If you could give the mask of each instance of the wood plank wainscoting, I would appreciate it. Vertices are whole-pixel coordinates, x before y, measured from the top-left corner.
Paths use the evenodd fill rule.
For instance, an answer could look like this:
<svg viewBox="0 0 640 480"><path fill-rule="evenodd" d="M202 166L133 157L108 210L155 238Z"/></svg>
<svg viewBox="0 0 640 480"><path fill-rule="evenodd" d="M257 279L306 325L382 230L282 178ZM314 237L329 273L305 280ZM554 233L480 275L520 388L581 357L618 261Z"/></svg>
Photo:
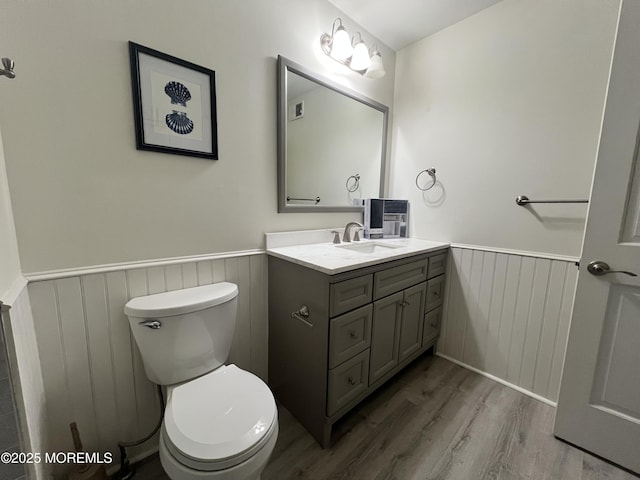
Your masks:
<svg viewBox="0 0 640 480"><path fill-rule="evenodd" d="M19 277L3 300L5 304L0 307L4 331L8 365L3 378L3 352L0 351L0 401L0 452L12 444L11 437L18 444L18 429L9 428L5 400L14 403L19 418L16 426L20 428L21 445L14 448L21 447L23 452L44 452L43 440L47 437L46 424L45 395L30 300L27 287L27 280ZM0 478L7 479L24 477L26 471L27 478L34 479L47 478L47 465L40 463L28 463L24 465L14 464L0 466ZM10 370L15 399L6 390L8 385L2 378L8 379Z"/></svg>
<svg viewBox="0 0 640 480"><path fill-rule="evenodd" d="M128 320L123 311L125 303L132 297L224 281L234 282L239 285L238 313L236 331L229 360L267 380L267 322L266 256L262 250L217 255L176 259L29 275L29 290L46 396L46 407L48 422L48 440L45 448L49 451L73 451L69 429L70 422L76 421L86 450L97 452L112 452L117 463L117 441L139 438L153 429L160 414L155 386L146 378L139 352L130 333ZM157 441L152 440L138 450L131 449L131 461L148 455L157 450ZM66 475L68 466L54 466L55 477Z"/></svg>
<svg viewBox="0 0 640 480"><path fill-rule="evenodd" d="M489 248L453 245L450 252L441 336L438 343L437 354L554 406L557 400L578 271L576 264L577 258L494 250Z"/></svg>
<svg viewBox="0 0 640 480"><path fill-rule="evenodd" d="M239 285L238 321L230 360L266 380L267 374L268 317L267 302L267 257L263 250L137 263L27 275L29 291L46 395L47 441L43 447L50 452L72 450L69 422L77 422L87 451L112 452L117 461L117 441L141 437L153 428L160 413L154 386L145 376L139 353L130 333L123 306L130 297L229 280ZM554 405L556 401L577 274L575 259L539 256L456 245L452 247L448 267L442 333L438 346L439 355ZM131 449L131 459L142 458L157 450L157 441L151 441L139 450ZM53 473L57 477L67 473L67 466L55 465Z"/></svg>

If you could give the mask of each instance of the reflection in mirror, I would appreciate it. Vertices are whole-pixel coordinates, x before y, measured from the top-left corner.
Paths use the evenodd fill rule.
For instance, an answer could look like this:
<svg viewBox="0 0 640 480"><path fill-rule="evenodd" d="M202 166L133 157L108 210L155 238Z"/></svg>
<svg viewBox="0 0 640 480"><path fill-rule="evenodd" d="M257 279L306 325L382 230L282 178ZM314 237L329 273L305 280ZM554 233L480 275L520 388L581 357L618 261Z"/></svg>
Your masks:
<svg viewBox="0 0 640 480"><path fill-rule="evenodd" d="M278 142L279 194L279 212L322 211L358 211L363 208L353 205L359 198L383 197L383 189L388 107L312 73L306 69L284 58L279 56Z"/></svg>

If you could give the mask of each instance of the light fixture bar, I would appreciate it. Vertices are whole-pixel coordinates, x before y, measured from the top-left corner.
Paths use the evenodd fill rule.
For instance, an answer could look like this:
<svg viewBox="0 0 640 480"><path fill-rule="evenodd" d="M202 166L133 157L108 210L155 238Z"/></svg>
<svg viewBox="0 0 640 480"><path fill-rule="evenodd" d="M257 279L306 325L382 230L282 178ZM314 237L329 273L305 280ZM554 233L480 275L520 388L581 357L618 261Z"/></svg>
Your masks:
<svg viewBox="0 0 640 480"><path fill-rule="evenodd" d="M336 18L333 23L331 34L323 33L320 38L321 48L324 53L334 60L348 67L353 71L358 73L366 77L375 79L380 78L386 74L382 61L381 55L375 46L370 49L364 42L359 32L350 39L347 31L342 23L342 19Z"/></svg>

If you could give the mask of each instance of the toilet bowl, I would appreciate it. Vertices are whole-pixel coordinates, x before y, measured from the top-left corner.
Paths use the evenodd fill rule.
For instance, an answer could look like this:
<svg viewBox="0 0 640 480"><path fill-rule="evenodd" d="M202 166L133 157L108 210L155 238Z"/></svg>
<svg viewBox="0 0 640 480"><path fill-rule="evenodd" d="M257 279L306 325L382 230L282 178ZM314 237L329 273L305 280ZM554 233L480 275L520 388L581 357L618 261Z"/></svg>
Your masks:
<svg viewBox="0 0 640 480"><path fill-rule="evenodd" d="M246 479L258 478L274 447L278 432L276 405L270 390L258 377L233 365L221 367L208 374L191 381L169 388L160 441L160 458L164 469L171 478L189 479L193 478Z"/></svg>
<svg viewBox="0 0 640 480"><path fill-rule="evenodd" d="M139 347L147 376L155 383L166 386L166 402L159 443L159 454L162 466L169 477L174 480L208 479L225 480L257 480L264 469L274 448L278 434L277 409L273 395L266 384L257 376L232 364L226 365L235 323L238 290L236 285L224 282L216 284L135 298L129 301L125 308L135 340Z"/></svg>

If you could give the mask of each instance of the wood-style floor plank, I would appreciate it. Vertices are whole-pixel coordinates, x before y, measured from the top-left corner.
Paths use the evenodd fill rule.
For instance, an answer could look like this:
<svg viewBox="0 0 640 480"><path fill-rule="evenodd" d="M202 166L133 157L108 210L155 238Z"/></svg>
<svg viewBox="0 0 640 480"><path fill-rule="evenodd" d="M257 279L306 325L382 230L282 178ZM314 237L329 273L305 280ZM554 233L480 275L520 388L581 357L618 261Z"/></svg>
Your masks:
<svg viewBox="0 0 640 480"><path fill-rule="evenodd" d="M425 354L335 425L332 448L323 450L286 409L279 405L280 434L272 457L262 476L262 480L472 480L479 479L530 480L556 479L567 480L630 480L639 478L604 461L554 438L552 432L555 411L552 407L440 358ZM157 458L139 466L137 480L165 480Z"/></svg>

